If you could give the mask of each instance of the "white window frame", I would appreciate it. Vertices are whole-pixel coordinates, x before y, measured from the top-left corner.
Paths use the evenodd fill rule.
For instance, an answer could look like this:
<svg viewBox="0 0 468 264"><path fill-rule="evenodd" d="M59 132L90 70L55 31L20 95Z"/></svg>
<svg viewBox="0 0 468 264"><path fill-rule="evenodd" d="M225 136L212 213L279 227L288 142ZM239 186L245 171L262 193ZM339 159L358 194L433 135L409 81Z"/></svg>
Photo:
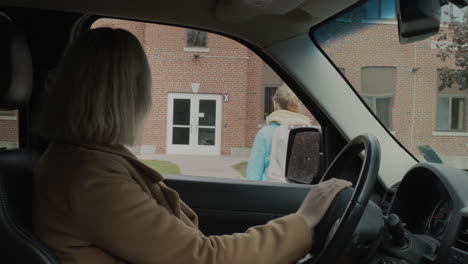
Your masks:
<svg viewBox="0 0 468 264"><path fill-rule="evenodd" d="M449 132L456 132L462 133L467 132L467 105L466 107L467 100L467 96L459 95L447 95L441 94L443 95L437 95L436 100L436 119L434 132L442 132L440 133ZM463 112L464 114L464 118L463 116L464 121L463 128L458 130L455 130L451 129L451 124L452 120L451 116L452 112L452 102L453 98L465 99L464 100L464 106L465 108ZM449 124L448 125L449 129L447 130L441 130L437 129L437 116L438 106L437 99L439 98L450 98L449 103L449 115L448 120Z"/></svg>
<svg viewBox="0 0 468 264"><path fill-rule="evenodd" d="M378 117L376 111L375 106L376 108L376 99L385 99L389 98L390 100L390 107L389 105L390 110L389 123L390 121L389 127L385 127L391 131L393 131L393 108L394 96L396 96L392 93L386 93L384 94L377 94L379 95L371 94L361 94L362 97L365 97L372 98L373 102L373 108L375 109L372 109L372 107L368 105L376 116Z"/></svg>
<svg viewBox="0 0 468 264"><path fill-rule="evenodd" d="M0 110L0 120L17 120L17 115L16 110Z"/></svg>
<svg viewBox="0 0 468 264"><path fill-rule="evenodd" d="M185 42L184 51L189 52L209 52L210 50L208 47L208 32L204 32L206 33L206 44L203 48L203 46L189 46L188 43L188 33L191 31L199 31L201 30L190 29L186 29L185 32Z"/></svg>

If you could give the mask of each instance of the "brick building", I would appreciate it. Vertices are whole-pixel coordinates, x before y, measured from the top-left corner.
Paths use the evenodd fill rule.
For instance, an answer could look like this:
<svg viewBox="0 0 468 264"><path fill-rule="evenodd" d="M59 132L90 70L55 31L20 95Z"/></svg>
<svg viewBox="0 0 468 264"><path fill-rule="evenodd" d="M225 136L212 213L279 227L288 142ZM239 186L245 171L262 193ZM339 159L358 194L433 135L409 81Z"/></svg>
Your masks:
<svg viewBox="0 0 468 264"><path fill-rule="evenodd" d="M439 155L443 162L451 166L468 169L468 109L466 105L468 98L468 90L461 91L457 85L438 91L441 84L438 70L445 66L456 70L453 57L444 61L436 56L445 43L437 41L440 35L449 32L446 24L452 20L463 21L465 11L450 5L442 7L442 24L439 34L425 40L403 45L399 43L397 22L395 18L395 10L388 10L394 0L371 0L361 7L331 22L314 34L318 43L340 69L356 90L360 93L364 100L384 124L408 150L420 158L422 148L429 146Z"/></svg>
<svg viewBox="0 0 468 264"><path fill-rule="evenodd" d="M145 122L143 133L137 145L131 148L137 154L167 153L172 154L247 155L256 133L264 123L264 118L272 109L271 97L282 81L262 60L247 48L232 40L218 35L176 27L113 19L100 19L94 23L92 27L110 27L127 29L139 39L146 52L152 73L152 109ZM0 112L0 146L13 147L17 145L18 137L16 114L12 112ZM301 111L312 117L302 105Z"/></svg>
<svg viewBox="0 0 468 264"><path fill-rule="evenodd" d="M225 37L176 27L118 20L102 19L95 22L94 27L107 26L125 28L136 35L145 48L152 71L153 107L146 121L140 143L132 149L137 154L157 153L180 154L238 155L247 155L256 133L264 122L264 117L272 108L269 98L282 81L259 57L242 45ZM381 16L363 21L367 26L352 34L341 34L339 39L329 39L321 44L324 49L385 125L411 152L419 156L418 147L430 145L448 164L459 167L465 167L468 148L466 93L453 88L438 92L437 69L447 64L436 57L437 49L434 44L436 37L412 44L402 45L398 43L397 26L394 18ZM17 129L14 120L0 120L0 142L13 142L17 140ZM344 32L354 18L345 17L342 21L334 24Z"/></svg>
<svg viewBox="0 0 468 264"><path fill-rule="evenodd" d="M109 19L100 19L92 27L111 27L127 29L137 36L146 51L152 74L152 109L146 121L140 144L132 148L138 154L166 153L171 154L239 155L247 155L258 130L264 123L264 116L272 111L271 96L282 81L261 59L246 47L226 37L177 27ZM301 106L301 112L306 113L305 107Z"/></svg>

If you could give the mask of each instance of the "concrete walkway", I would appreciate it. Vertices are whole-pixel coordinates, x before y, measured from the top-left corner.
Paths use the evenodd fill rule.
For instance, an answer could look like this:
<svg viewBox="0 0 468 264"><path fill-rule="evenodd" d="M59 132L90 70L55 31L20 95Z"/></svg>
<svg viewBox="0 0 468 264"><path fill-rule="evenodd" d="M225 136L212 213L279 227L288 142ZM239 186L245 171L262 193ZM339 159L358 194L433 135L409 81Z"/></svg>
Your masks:
<svg viewBox="0 0 468 264"><path fill-rule="evenodd" d="M247 162L249 158L243 157L221 156L188 155L174 155L152 154L150 155L142 155L136 156L140 159L169 161L178 165L183 175L196 176L219 177L225 178L246 179L231 167L234 165L244 161Z"/></svg>

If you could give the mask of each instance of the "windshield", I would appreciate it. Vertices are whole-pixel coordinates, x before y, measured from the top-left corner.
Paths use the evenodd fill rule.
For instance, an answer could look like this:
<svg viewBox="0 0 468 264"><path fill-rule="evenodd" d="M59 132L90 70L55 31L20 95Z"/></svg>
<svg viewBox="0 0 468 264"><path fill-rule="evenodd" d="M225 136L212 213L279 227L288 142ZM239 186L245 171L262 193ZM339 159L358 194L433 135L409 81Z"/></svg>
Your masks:
<svg viewBox="0 0 468 264"><path fill-rule="evenodd" d="M467 105L468 95L468 25L465 18L465 9L459 9L453 5L447 5L443 7L439 34L419 42L408 44L399 44L395 0L370 0L331 21L324 23L313 32L313 38L359 94L368 107L388 130L409 151L419 160L440 163L457 168L468 169L468 133L467 129L468 109Z"/></svg>

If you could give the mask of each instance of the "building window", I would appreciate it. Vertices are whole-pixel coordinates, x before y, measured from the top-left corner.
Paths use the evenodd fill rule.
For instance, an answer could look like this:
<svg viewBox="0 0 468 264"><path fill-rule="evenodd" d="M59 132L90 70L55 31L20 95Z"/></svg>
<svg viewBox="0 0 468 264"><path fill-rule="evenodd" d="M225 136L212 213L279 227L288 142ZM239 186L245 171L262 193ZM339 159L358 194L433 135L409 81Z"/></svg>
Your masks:
<svg viewBox="0 0 468 264"><path fill-rule="evenodd" d="M207 32L203 31L188 29L187 30L186 43L186 47L190 47L205 48L207 47Z"/></svg>
<svg viewBox="0 0 468 264"><path fill-rule="evenodd" d="M264 119L266 119L266 117L274 111L273 98L274 95L277 89L277 87L271 86L267 86L264 90Z"/></svg>
<svg viewBox="0 0 468 264"><path fill-rule="evenodd" d="M440 73L441 72L437 71L437 75L438 79L437 83L437 99L436 122L436 131L451 131L455 132L460 131L466 131L467 109L466 105L467 93L459 88L461 86L455 83L450 87L444 87L442 90L438 89L441 86Z"/></svg>
<svg viewBox="0 0 468 264"><path fill-rule="evenodd" d="M369 0L365 5L365 19L368 20L395 20L396 18L396 5L395 0Z"/></svg>
<svg viewBox="0 0 468 264"><path fill-rule="evenodd" d="M361 96L365 102L387 129L392 130L392 116L393 100L395 92L396 82L396 67L363 67L361 73Z"/></svg>
<svg viewBox="0 0 468 264"><path fill-rule="evenodd" d="M465 8L461 9L456 6L452 4L448 4L441 7L441 23L447 24L451 22L457 22L461 23L464 22L466 10L468 10Z"/></svg>
<svg viewBox="0 0 468 264"><path fill-rule="evenodd" d="M384 97L370 96L363 96L363 98L366 103L372 110L377 116L382 123L389 129L391 130L392 118L392 104L393 96Z"/></svg>
<svg viewBox="0 0 468 264"><path fill-rule="evenodd" d="M0 110L0 120L16 120L16 111L14 110L10 111L6 111Z"/></svg>
<svg viewBox="0 0 468 264"><path fill-rule="evenodd" d="M438 131L465 131L466 109L466 102L465 98L449 96L437 96L437 106L436 129Z"/></svg>

